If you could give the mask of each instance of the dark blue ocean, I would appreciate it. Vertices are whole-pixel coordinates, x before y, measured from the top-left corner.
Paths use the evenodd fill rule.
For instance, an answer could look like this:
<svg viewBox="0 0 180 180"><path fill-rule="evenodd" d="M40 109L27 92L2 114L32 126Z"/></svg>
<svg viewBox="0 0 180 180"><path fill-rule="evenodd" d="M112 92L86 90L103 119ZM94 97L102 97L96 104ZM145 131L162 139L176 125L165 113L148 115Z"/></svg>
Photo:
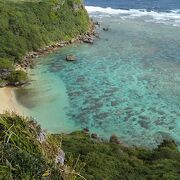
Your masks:
<svg viewBox="0 0 180 180"><path fill-rule="evenodd" d="M174 0L110 0L86 0L86 9L92 18L99 21L101 25L96 29L99 36L95 41L93 45L85 44L77 44L60 49L58 52L38 59L36 68L31 71L29 75L33 81L29 86L20 89L16 92L19 103L23 106L24 114L31 116L38 120L42 127L54 133L61 132L69 132L81 129L87 127L92 132L96 133L100 136L108 139L112 134L116 134L122 140L129 145L134 145L154 147L166 138L171 138L175 140L180 148L180 1ZM78 58L74 63L67 63L65 60L66 54L73 54ZM110 29L107 31L103 31L104 27Z"/></svg>
<svg viewBox="0 0 180 180"><path fill-rule="evenodd" d="M165 11L180 9L180 1L178 0L85 0L85 4L88 6L92 6L109 7L119 9L146 9L150 11L152 10L157 11Z"/></svg>

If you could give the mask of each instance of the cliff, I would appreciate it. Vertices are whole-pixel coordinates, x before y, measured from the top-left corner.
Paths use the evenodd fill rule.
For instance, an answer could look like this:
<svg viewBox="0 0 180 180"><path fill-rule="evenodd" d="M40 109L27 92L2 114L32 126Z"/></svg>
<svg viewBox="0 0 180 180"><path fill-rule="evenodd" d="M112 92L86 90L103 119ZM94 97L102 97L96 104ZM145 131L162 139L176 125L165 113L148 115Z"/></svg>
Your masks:
<svg viewBox="0 0 180 180"><path fill-rule="evenodd" d="M27 52L34 51L38 49L57 42L63 40L69 40L75 37L80 34L87 32L89 27L90 22L88 14L85 9L81 0L48 0L36 1L38 0L30 1L22 1L0 0L0 43L0 86L11 85L18 85L22 84L26 82L27 78L25 73L19 70L15 72L14 63L21 63L22 58Z"/></svg>

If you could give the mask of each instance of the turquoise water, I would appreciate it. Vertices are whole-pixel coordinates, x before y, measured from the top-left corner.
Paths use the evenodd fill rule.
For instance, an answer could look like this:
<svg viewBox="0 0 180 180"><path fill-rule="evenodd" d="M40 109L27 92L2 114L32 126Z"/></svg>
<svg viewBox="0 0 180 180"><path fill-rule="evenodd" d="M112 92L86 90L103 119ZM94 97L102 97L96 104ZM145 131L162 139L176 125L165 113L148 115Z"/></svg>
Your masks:
<svg viewBox="0 0 180 180"><path fill-rule="evenodd" d="M20 89L16 92L18 101L24 106L24 113L33 116L43 127L53 133L60 132L69 132L87 127L93 132L98 133L101 137L108 138L111 134L115 134L121 138L125 143L151 147L155 146L164 138L173 138L180 146L180 31L179 27L143 21L142 18L136 19L125 19L106 17L101 18L101 28L97 30L100 34L100 38L95 41L94 45L83 44L81 45L74 45L61 49L55 53L37 60L37 66L30 74L32 81L30 85L24 88ZM66 62L64 57L68 54L73 54L77 57L77 61L73 62ZM109 27L109 31L106 32L102 31L102 27Z"/></svg>

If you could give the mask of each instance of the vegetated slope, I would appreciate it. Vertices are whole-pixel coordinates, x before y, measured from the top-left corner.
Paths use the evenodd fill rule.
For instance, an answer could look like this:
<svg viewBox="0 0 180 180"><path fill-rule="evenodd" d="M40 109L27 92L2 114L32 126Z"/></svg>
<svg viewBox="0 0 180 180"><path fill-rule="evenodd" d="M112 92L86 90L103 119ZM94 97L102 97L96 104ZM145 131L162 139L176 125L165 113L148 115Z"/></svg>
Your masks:
<svg viewBox="0 0 180 180"><path fill-rule="evenodd" d="M19 71L18 73L14 73L15 69L14 70L13 64L19 62L26 53L37 49L61 40L69 40L79 34L84 33L88 30L89 26L89 17L87 12L85 9L81 0L53 0L31 1L20 1L0 0L0 66L0 79L1 83L17 81L13 78L16 74L16 78L20 80L25 81L25 74Z"/></svg>
<svg viewBox="0 0 180 180"><path fill-rule="evenodd" d="M144 179L153 180L176 180L180 179L180 154L174 141L172 140L164 140L157 148L153 150L136 147L129 147L122 145L113 143L105 142L100 142L91 138L89 134L86 134L82 132L75 132L69 135L59 136L63 139L62 143L62 147L66 154L66 159L72 159L80 155L79 166L79 170L84 177L89 180L113 180L123 180L127 179L132 180L146 180Z"/></svg>
<svg viewBox="0 0 180 180"><path fill-rule="evenodd" d="M156 149L152 150L136 147L128 147L122 144L116 144L111 141L111 143L91 138L89 134L82 132L75 132L68 135L68 134L51 135L43 131L38 124L31 119L21 117L15 114L6 113L6 114L0 116L0 179L10 180L13 179L58 179L56 180L63 179L67 180L76 179L83 179L83 177L89 180L101 180L108 179L106 180L143 179L165 179L169 180L180 179L180 154L174 141L172 140L164 140Z"/></svg>
<svg viewBox="0 0 180 180"><path fill-rule="evenodd" d="M60 179L69 180L74 179L78 174L71 167L64 164L64 153L61 149L61 141L59 141L51 135L42 131L39 125L31 119L21 117L15 114L6 113L6 114L0 116L0 175L0 179L6 180L17 179L15 180L28 179L26 180L35 179L53 179L62 180Z"/></svg>

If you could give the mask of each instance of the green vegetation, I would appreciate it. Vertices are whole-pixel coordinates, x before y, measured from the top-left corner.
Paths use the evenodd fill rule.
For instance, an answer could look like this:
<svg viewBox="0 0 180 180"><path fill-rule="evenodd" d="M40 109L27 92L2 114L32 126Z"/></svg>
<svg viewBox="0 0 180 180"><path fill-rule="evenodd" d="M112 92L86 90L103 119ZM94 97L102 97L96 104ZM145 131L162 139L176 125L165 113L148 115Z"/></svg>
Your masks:
<svg viewBox="0 0 180 180"><path fill-rule="evenodd" d="M89 134L82 132L76 132L69 134L51 135L41 130L40 126L31 119L21 117L15 114L4 113L6 114L0 116L0 179L10 180L13 179L56 179L71 180L71 179L104 180L136 179L141 180L141 179L156 180L180 180L180 154L174 141L170 140L164 140L156 149L152 150L136 147L128 147L124 145L106 142L94 139L91 138ZM65 154L65 162L57 161L57 157L61 156L63 151Z"/></svg>
<svg viewBox="0 0 180 180"><path fill-rule="evenodd" d="M15 71L15 69L11 60L11 59L4 58L0 58L0 87L2 83L2 86L7 84L12 85L19 85L24 84L27 80L27 76L25 72L20 70Z"/></svg>
<svg viewBox="0 0 180 180"><path fill-rule="evenodd" d="M28 52L33 51L37 49L54 43L61 40L69 40L78 35L84 33L88 30L89 26L89 18L87 13L82 4L81 0L72 1L74 0L57 0L27 1L29 0L23 1L0 0L0 52L0 74L4 67L11 68L14 63L20 63L24 55ZM0 76L0 80L4 80L4 79L8 82L14 79L12 78L4 78ZM13 72L11 76L15 75Z"/></svg>
<svg viewBox="0 0 180 180"><path fill-rule="evenodd" d="M6 58L0 58L0 69L4 69L13 70L13 64L11 60Z"/></svg>
<svg viewBox="0 0 180 180"><path fill-rule="evenodd" d="M27 79L27 75L24 71L18 70L17 71L13 71L10 75L7 80L9 81L7 82L13 82L13 85L20 85L25 83Z"/></svg>
<svg viewBox="0 0 180 180"><path fill-rule="evenodd" d="M51 135L44 132L41 129L34 121L26 118L23 118L15 114L10 114L6 113L6 114L0 116L0 175L0 179L7 180L20 179L28 179L26 180L35 179L55 179L59 180L61 179L66 180L75 179L78 175L73 168L62 163L58 163L57 156L60 156L62 152L61 147L61 141L57 141L57 139Z"/></svg>
<svg viewBox="0 0 180 180"><path fill-rule="evenodd" d="M77 132L67 135L59 136L63 139L62 143L62 147L66 154L66 158L71 159L75 158L80 154L79 163L81 165L78 169L85 178L89 180L93 179L94 180L113 180L127 179L132 180L143 180L147 179L158 180L171 180L180 179L180 154L174 141L166 140L154 150L145 149L138 147L127 147L123 145L105 142L101 142L92 139L89 135L82 132Z"/></svg>

